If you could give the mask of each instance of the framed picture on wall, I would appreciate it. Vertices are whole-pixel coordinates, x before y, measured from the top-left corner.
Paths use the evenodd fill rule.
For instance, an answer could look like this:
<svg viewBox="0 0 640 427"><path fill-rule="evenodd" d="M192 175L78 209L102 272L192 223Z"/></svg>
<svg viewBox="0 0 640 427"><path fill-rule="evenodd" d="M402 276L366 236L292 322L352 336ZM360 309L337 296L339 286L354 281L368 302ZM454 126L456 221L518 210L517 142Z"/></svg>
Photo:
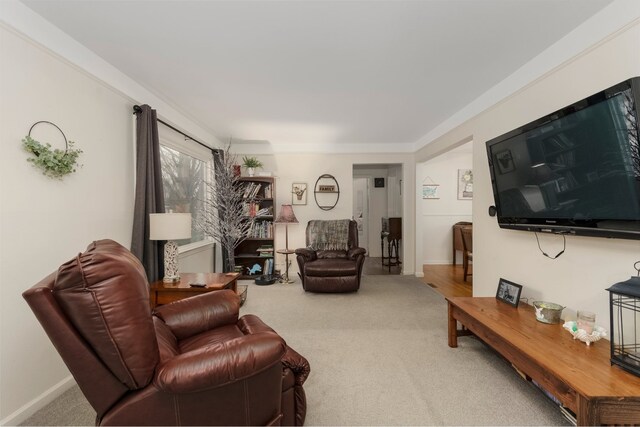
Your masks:
<svg viewBox="0 0 640 427"><path fill-rule="evenodd" d="M458 169L458 200L471 200L473 197L473 173L471 169Z"/></svg>
<svg viewBox="0 0 640 427"><path fill-rule="evenodd" d="M307 205L307 183L292 183L292 205Z"/></svg>
<svg viewBox="0 0 640 427"><path fill-rule="evenodd" d="M422 189L422 198L425 199L439 199L438 193L439 185L437 184L423 184Z"/></svg>

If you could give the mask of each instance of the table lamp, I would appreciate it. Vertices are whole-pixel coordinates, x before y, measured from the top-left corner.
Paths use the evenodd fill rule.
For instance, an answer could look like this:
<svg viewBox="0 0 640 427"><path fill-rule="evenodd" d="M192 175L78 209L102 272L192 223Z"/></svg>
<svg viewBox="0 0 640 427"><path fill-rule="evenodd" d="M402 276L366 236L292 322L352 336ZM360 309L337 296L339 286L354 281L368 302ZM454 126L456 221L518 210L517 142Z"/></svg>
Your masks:
<svg viewBox="0 0 640 427"><path fill-rule="evenodd" d="M291 204L283 204L280 211L278 216L275 221L276 224L285 224L285 239L286 244L285 245L286 249L283 251L277 251L280 253L285 254L285 259L286 264L285 271L285 275L283 279L284 283L293 283L293 281L289 279L288 273L289 265L288 255L294 253L294 251L290 251L288 247L288 223L299 223L295 215Z"/></svg>
<svg viewBox="0 0 640 427"><path fill-rule="evenodd" d="M191 238L191 213L158 213L156 214L150 214L150 240L167 240L164 249L164 275L163 282L170 283L180 282L180 277L178 273L178 246L175 241L181 239Z"/></svg>

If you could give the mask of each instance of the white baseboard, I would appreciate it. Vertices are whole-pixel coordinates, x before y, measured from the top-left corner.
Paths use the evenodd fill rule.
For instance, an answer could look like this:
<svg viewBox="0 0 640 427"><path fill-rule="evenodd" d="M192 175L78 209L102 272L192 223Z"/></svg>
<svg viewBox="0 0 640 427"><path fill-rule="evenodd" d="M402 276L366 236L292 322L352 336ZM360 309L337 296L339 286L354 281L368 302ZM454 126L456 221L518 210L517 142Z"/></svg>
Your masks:
<svg viewBox="0 0 640 427"><path fill-rule="evenodd" d="M415 277L420 278L424 277L424 273L422 272L416 272L415 275Z"/></svg>
<svg viewBox="0 0 640 427"><path fill-rule="evenodd" d="M39 410L51 402L73 386L76 383L71 374L53 386L0 421L0 426L14 426L23 422Z"/></svg>

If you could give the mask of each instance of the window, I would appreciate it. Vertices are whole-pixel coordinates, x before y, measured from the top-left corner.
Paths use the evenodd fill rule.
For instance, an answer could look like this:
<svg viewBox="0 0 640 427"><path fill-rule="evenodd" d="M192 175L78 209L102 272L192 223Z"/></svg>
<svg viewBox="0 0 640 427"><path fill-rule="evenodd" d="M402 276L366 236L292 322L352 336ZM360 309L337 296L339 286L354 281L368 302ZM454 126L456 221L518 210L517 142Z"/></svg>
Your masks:
<svg viewBox="0 0 640 427"><path fill-rule="evenodd" d="M193 218L204 208L204 199L206 195L206 186L203 181L210 178L209 168L213 165L211 152L192 141L179 140L182 136L163 126L159 126L161 164L166 212L191 213ZM182 246L208 240L202 231L195 228L196 223L192 222L192 239L177 240L177 245Z"/></svg>

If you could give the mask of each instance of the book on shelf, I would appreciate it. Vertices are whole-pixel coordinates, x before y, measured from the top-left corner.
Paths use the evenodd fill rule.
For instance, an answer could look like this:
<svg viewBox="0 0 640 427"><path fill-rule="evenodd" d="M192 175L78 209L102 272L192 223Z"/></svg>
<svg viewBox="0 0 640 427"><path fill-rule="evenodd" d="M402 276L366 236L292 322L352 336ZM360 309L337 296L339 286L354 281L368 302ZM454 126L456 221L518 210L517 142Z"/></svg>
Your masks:
<svg viewBox="0 0 640 427"><path fill-rule="evenodd" d="M266 259L263 265L263 274L268 275L269 275L273 274L273 270L274 262L273 258L268 258L270 259Z"/></svg>
<svg viewBox="0 0 640 427"><path fill-rule="evenodd" d="M264 192L264 198L273 198L272 187L272 185L271 184L267 184L265 187Z"/></svg>
<svg viewBox="0 0 640 427"><path fill-rule="evenodd" d="M257 250L260 256L272 256L274 251L273 247L272 245L264 244L266 245L261 245Z"/></svg>
<svg viewBox="0 0 640 427"><path fill-rule="evenodd" d="M245 216L254 217L258 215L258 211L260 210L259 204L255 202L250 202L252 203L245 203L244 208L244 214Z"/></svg>
<svg viewBox="0 0 640 427"><path fill-rule="evenodd" d="M272 207L266 207L261 209L260 209L256 212L255 216L272 216L273 214Z"/></svg>
<svg viewBox="0 0 640 427"><path fill-rule="evenodd" d="M256 197L261 188L261 184L259 183L253 183L253 182L246 185L245 190L243 194L243 198L247 199L251 199Z"/></svg>
<svg viewBox="0 0 640 427"><path fill-rule="evenodd" d="M254 222L250 230L249 229L248 237L253 238L273 238L273 225L272 221L257 221L259 222Z"/></svg>

